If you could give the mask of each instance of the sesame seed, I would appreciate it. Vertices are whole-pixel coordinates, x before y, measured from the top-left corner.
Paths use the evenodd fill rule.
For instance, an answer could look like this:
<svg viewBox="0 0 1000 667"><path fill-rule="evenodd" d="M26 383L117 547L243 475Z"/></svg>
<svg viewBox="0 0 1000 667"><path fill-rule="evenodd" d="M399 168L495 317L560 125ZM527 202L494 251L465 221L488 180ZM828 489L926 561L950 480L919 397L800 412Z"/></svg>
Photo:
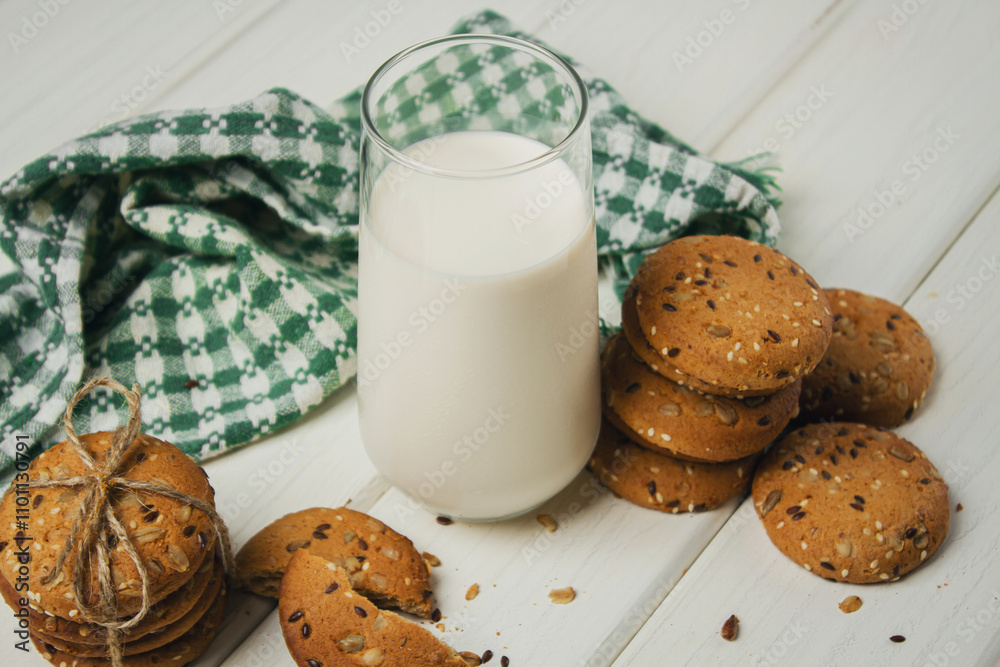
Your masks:
<svg viewBox="0 0 1000 667"><path fill-rule="evenodd" d="M797 348L799 340L800 339L796 338L791 342L791 347L793 348Z"/></svg>
<svg viewBox="0 0 1000 667"><path fill-rule="evenodd" d="M655 429L651 427L650 427L647 432L647 434L649 437L653 437L655 433Z"/></svg>
<svg viewBox="0 0 1000 667"><path fill-rule="evenodd" d="M801 545L802 550L806 550L808 547L807 543L804 540L803 542L802 540Z"/></svg>
<svg viewBox="0 0 1000 667"><path fill-rule="evenodd" d="M665 441L669 441L671 440L671 436L665 433L663 433L662 435L661 433L661 438Z"/></svg>
<svg viewBox="0 0 1000 667"><path fill-rule="evenodd" d="M822 324L819 320L815 319L813 319L812 322L815 326L820 327L822 326Z"/></svg>

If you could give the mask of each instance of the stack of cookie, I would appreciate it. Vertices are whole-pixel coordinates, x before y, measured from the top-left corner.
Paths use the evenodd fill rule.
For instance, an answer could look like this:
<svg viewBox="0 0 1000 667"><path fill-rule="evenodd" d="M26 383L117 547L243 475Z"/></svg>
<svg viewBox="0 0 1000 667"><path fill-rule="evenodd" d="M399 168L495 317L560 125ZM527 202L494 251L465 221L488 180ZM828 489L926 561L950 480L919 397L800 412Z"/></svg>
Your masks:
<svg viewBox="0 0 1000 667"><path fill-rule="evenodd" d="M830 341L833 320L827 299L810 276L796 263L774 249L736 237L694 236L668 243L646 259L626 293L622 309L622 332L608 343L602 361L603 410L606 422L589 467L615 492L637 504L669 512L708 510L748 490L756 458L796 414L802 378L818 364Z"/></svg>
<svg viewBox="0 0 1000 667"><path fill-rule="evenodd" d="M185 665L199 656L213 639L224 614L226 590L223 568L216 556L216 534L211 518L203 511L175 498L128 490L115 490L109 503L146 570L151 607L143 620L122 635L125 665ZM72 580L77 558L86 558L82 576L89 605L97 604L100 593L97 568L99 557L96 547L82 555L73 548L53 581L44 583L83 508L86 494L82 487L66 486L36 487L19 486L6 495L0 507L0 593L16 613L26 613L31 639L39 653L54 665L96 666L109 664L107 629L86 619L77 604ZM203 470L177 447L140 433L125 455L120 474L126 478L169 488L213 506L214 493ZM116 607L122 621L133 617L142 607L141 577L124 544L106 531L97 538L107 546ZM30 481L78 478L94 474L67 440L33 459L25 473ZM80 442L100 466L111 444L113 433L97 433L80 436Z"/></svg>

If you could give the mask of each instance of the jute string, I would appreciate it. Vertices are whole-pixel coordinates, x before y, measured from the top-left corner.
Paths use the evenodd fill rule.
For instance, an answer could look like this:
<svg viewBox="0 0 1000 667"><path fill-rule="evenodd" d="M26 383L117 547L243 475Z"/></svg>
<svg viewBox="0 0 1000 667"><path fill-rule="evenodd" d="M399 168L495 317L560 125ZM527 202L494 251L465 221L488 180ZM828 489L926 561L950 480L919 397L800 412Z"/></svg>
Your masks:
<svg viewBox="0 0 1000 667"><path fill-rule="evenodd" d="M76 604L85 620L106 629L109 658L115 667L123 665L123 634L140 623L152 607L148 572L126 529L115 514L111 501L116 490L128 490L170 498L187 504L205 513L211 520L222 555L223 565L227 572L234 572L230 536L222 518L211 505L199 499L158 484L130 479L123 476L128 453L140 432L141 422L139 386L135 383L131 391L109 377L101 376L90 380L79 389L68 404L63 422L71 447L91 473L82 476L30 481L25 484L32 488L68 487L84 489L79 514L71 526L68 536L51 570L42 580L43 585L50 585L59 576L69 555L76 552L72 580ZM97 461L81 443L72 424L72 415L79 401L97 386L104 386L124 396L129 408L129 415L126 425L115 430L112 441L103 461ZM116 592L111 570L109 539L110 534L117 538L117 543L135 565L142 585L141 608L135 615L123 620L118 617ZM90 604L84 585L92 578L87 567L92 548L97 553L95 566L98 577L99 595L95 604ZM7 495L15 488L12 484Z"/></svg>

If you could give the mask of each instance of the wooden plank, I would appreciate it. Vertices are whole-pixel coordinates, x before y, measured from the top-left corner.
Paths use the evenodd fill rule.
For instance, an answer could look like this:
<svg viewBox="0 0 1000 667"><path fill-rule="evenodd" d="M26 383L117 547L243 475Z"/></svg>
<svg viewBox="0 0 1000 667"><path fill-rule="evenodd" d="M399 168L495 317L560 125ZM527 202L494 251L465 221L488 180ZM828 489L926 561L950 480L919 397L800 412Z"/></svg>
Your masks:
<svg viewBox="0 0 1000 667"><path fill-rule="evenodd" d="M237 0L191 3L133 3L120 0L102 3L98 11L86 3L67 3L56 0L16 0L0 3L0 25L4 26L4 42L0 51L0 147L0 178L5 179L26 163L64 142L102 125L158 107L157 100L184 79L215 51L273 8L279 1L241 2Z"/></svg>
<svg viewBox="0 0 1000 667"><path fill-rule="evenodd" d="M633 108L700 150L710 153L719 140L736 124L853 3L836 0L813 0L790 3L759 2L755 0L713 0L695 3L630 0L608 3L567 0L546 16L546 22L536 35L578 60L622 92Z"/></svg>
<svg viewBox="0 0 1000 667"><path fill-rule="evenodd" d="M953 513L949 537L939 552L923 566L896 583L881 585L832 584L808 573L784 557L770 543L748 499L699 558L615 664L619 665L648 664L657 656L667 654L678 664L833 664L995 665L1000 656L996 627L1000 606L1000 561L995 557L1000 521L994 483L1000 473L1000 453L995 446L1000 416L986 401L971 399L996 389L996 314L1000 308L1000 197L997 193L905 305L930 333L938 363L937 375L921 412L898 432L925 450L949 484L951 501L966 508ZM730 643L719 638L719 629L731 613L741 618L739 639ZM862 598L862 609L845 616L836 605L851 594ZM890 643L889 636L899 634L908 638L904 644Z"/></svg>
<svg viewBox="0 0 1000 667"><path fill-rule="evenodd" d="M202 68L173 89L160 103L165 107L212 106L226 104L252 97L272 87L279 86L288 88L325 107L365 82L380 64L399 51L415 43L448 33L460 18L494 5L486 0L442 0L430 8L409 0L378 0L366 3L329 3L310 0L286 1L265 20L255 24ZM502 12L518 25L530 30L544 22L545 6L525 0L504 3Z"/></svg>
<svg viewBox="0 0 1000 667"><path fill-rule="evenodd" d="M721 143L715 154L723 158L741 158L765 148L776 149L785 204L780 211L784 231L779 246L809 270L821 284L867 290L898 302L910 293L1000 182L1000 162L992 157L1000 148L1000 115L993 112L997 89L982 86L984 81L995 80L1000 58L1000 42L993 38L1000 26L1000 4L920 4L914 15L895 16L892 4L866 3L839 23Z"/></svg>
<svg viewBox="0 0 1000 667"><path fill-rule="evenodd" d="M668 516L652 511L643 511L613 497L586 471L556 498L528 515L500 523L442 525L394 488L372 507L371 513L413 540L417 548L437 555L443 565L432 571L432 584L443 619L443 633L428 623L426 627L457 649L481 653L490 648L498 658L506 654L514 665L605 665L613 658L602 648L612 637L616 642L631 637L698 554L705 535L714 534L735 507L702 514ZM227 666L245 665L283 643L276 612L227 660ZM577 598L566 606L553 605L548 596L549 590L573 586ZM535 518L545 512L557 520L559 528L551 534ZM466 602L465 593L472 583L479 584L479 597ZM278 665L293 665L287 654L280 653L271 659Z"/></svg>

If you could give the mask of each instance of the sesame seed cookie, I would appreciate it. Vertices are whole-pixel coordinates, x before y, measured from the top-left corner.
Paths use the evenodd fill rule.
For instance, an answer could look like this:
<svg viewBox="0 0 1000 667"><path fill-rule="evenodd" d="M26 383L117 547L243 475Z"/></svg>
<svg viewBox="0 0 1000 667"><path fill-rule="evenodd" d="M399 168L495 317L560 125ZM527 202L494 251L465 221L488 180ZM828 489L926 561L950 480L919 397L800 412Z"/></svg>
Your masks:
<svg viewBox="0 0 1000 667"><path fill-rule="evenodd" d="M790 559L823 578L854 583L895 581L934 554L947 536L950 514L947 485L921 450L891 432L853 423L812 424L789 434L773 447L759 464L753 482L753 502L771 541Z"/></svg>
<svg viewBox="0 0 1000 667"><path fill-rule="evenodd" d="M596 447L589 462L589 468L605 486L621 497L637 505L671 513L704 511L712 509L733 498L744 494L749 490L757 455L726 463L703 463L683 461L641 447L604 419Z"/></svg>
<svg viewBox="0 0 1000 667"><path fill-rule="evenodd" d="M124 655L133 655L157 649L177 639L191 629L205 614L221 593L225 585L223 569L221 563L215 563L208 587L190 610L174 623L160 627L156 630L139 637L126 636L123 647ZM39 628L35 627L30 631L41 640L55 647L61 651L77 657L106 657L107 652L106 644L94 645L68 641L50 635Z"/></svg>
<svg viewBox="0 0 1000 667"><path fill-rule="evenodd" d="M604 413L613 412L612 420L624 422L629 431L638 435L637 443L677 457L690 460L718 462L739 459L759 452L778 436L796 411L801 383L796 381L773 394L739 399L702 394L670 381L648 368L636 355L623 334L618 334L607 343L602 359L602 387Z"/></svg>
<svg viewBox="0 0 1000 667"><path fill-rule="evenodd" d="M421 626L405 620L392 612L380 610L358 591L353 590L349 573L340 567L306 550L298 550L293 554L281 583L278 609L282 631L286 644L296 664L305 667L349 665L417 667L430 666L467 667L466 663L452 648L441 642Z"/></svg>
<svg viewBox="0 0 1000 667"><path fill-rule="evenodd" d="M216 635L225 613L226 592L224 586L207 611L192 628L175 640L162 647L146 652L124 657L123 662L124 667L182 667L198 658L208 647ZM85 657L77 657L56 648L32 634L30 639L40 655L52 664L61 667L109 667L111 662L108 658Z"/></svg>
<svg viewBox="0 0 1000 667"><path fill-rule="evenodd" d="M641 331L662 361L713 388L710 393L777 391L810 371L821 359L831 338L832 316L826 299L810 276L798 264L772 248L733 236L690 236L671 241L647 257L631 285L636 290L635 305Z"/></svg>
<svg viewBox="0 0 1000 667"><path fill-rule="evenodd" d="M830 303L834 318L832 339L823 360L805 379L800 400L803 414L809 420L832 419L861 422L879 426L894 427L906 422L923 401L935 370L935 360L930 341L917 321L900 307L888 301L854 291L842 289L826 289L825 293Z"/></svg>
<svg viewBox="0 0 1000 667"><path fill-rule="evenodd" d="M208 585L214 576L215 566L214 558L210 555L200 566L194 576L180 588L152 607L142 621L125 634L125 641L134 640L173 623L186 615L203 596ZM101 645L106 644L106 633L103 627L90 623L73 621L37 612L29 607L29 625L33 630L37 629L45 636L80 644ZM18 596L6 580L0 577L0 593L10 608L17 608L19 604Z"/></svg>
<svg viewBox="0 0 1000 667"><path fill-rule="evenodd" d="M83 494L79 488L30 488L26 506L16 507L16 493L9 494L0 506L0 573L10 584L14 581L19 563L15 548L27 543L32 558L28 580L32 609L71 620L79 619L71 578L78 552L70 553L55 583L46 586L41 581L50 571L75 519L79 514ZM211 551L215 541L215 533L210 518L203 512L177 500L157 495L123 491L116 493L111 503L116 515L132 537L132 541L148 572L151 603L155 604L179 588L191 578ZM124 476L131 479L161 484L210 504L214 504L214 493L202 468L174 445L140 433L127 454ZM27 472L30 480L86 476L90 471L66 440L42 453L32 461ZM111 565L113 576L126 586L119 586L116 597L117 607L122 616L133 614L141 607L141 587L136 566L112 535ZM97 461L102 461L112 442L113 433L101 432L80 436L80 441ZM89 586L84 582L90 604L97 602L99 591L96 568L91 568ZM26 529L19 527L18 520L27 522ZM96 549L90 556L96 562Z"/></svg>
<svg viewBox="0 0 1000 667"><path fill-rule="evenodd" d="M714 385L684 373L669 363L670 356L680 354L680 348L673 348L669 350L666 358L656 351L642 333L635 304L637 291L631 287L625 291L622 306L622 320L621 329L638 357L654 371L671 381L699 392L721 396L742 397L773 394L770 389L756 390L730 388Z"/></svg>
<svg viewBox="0 0 1000 667"><path fill-rule="evenodd" d="M257 594L276 598L283 574L295 551L305 550L344 567L350 575L353 587L377 604L406 611L425 618L431 616L432 606L428 569L412 542L373 517L345 508L313 508L289 514L275 521L257 533L241 548L236 557L236 564L242 579L241 587Z"/></svg>

